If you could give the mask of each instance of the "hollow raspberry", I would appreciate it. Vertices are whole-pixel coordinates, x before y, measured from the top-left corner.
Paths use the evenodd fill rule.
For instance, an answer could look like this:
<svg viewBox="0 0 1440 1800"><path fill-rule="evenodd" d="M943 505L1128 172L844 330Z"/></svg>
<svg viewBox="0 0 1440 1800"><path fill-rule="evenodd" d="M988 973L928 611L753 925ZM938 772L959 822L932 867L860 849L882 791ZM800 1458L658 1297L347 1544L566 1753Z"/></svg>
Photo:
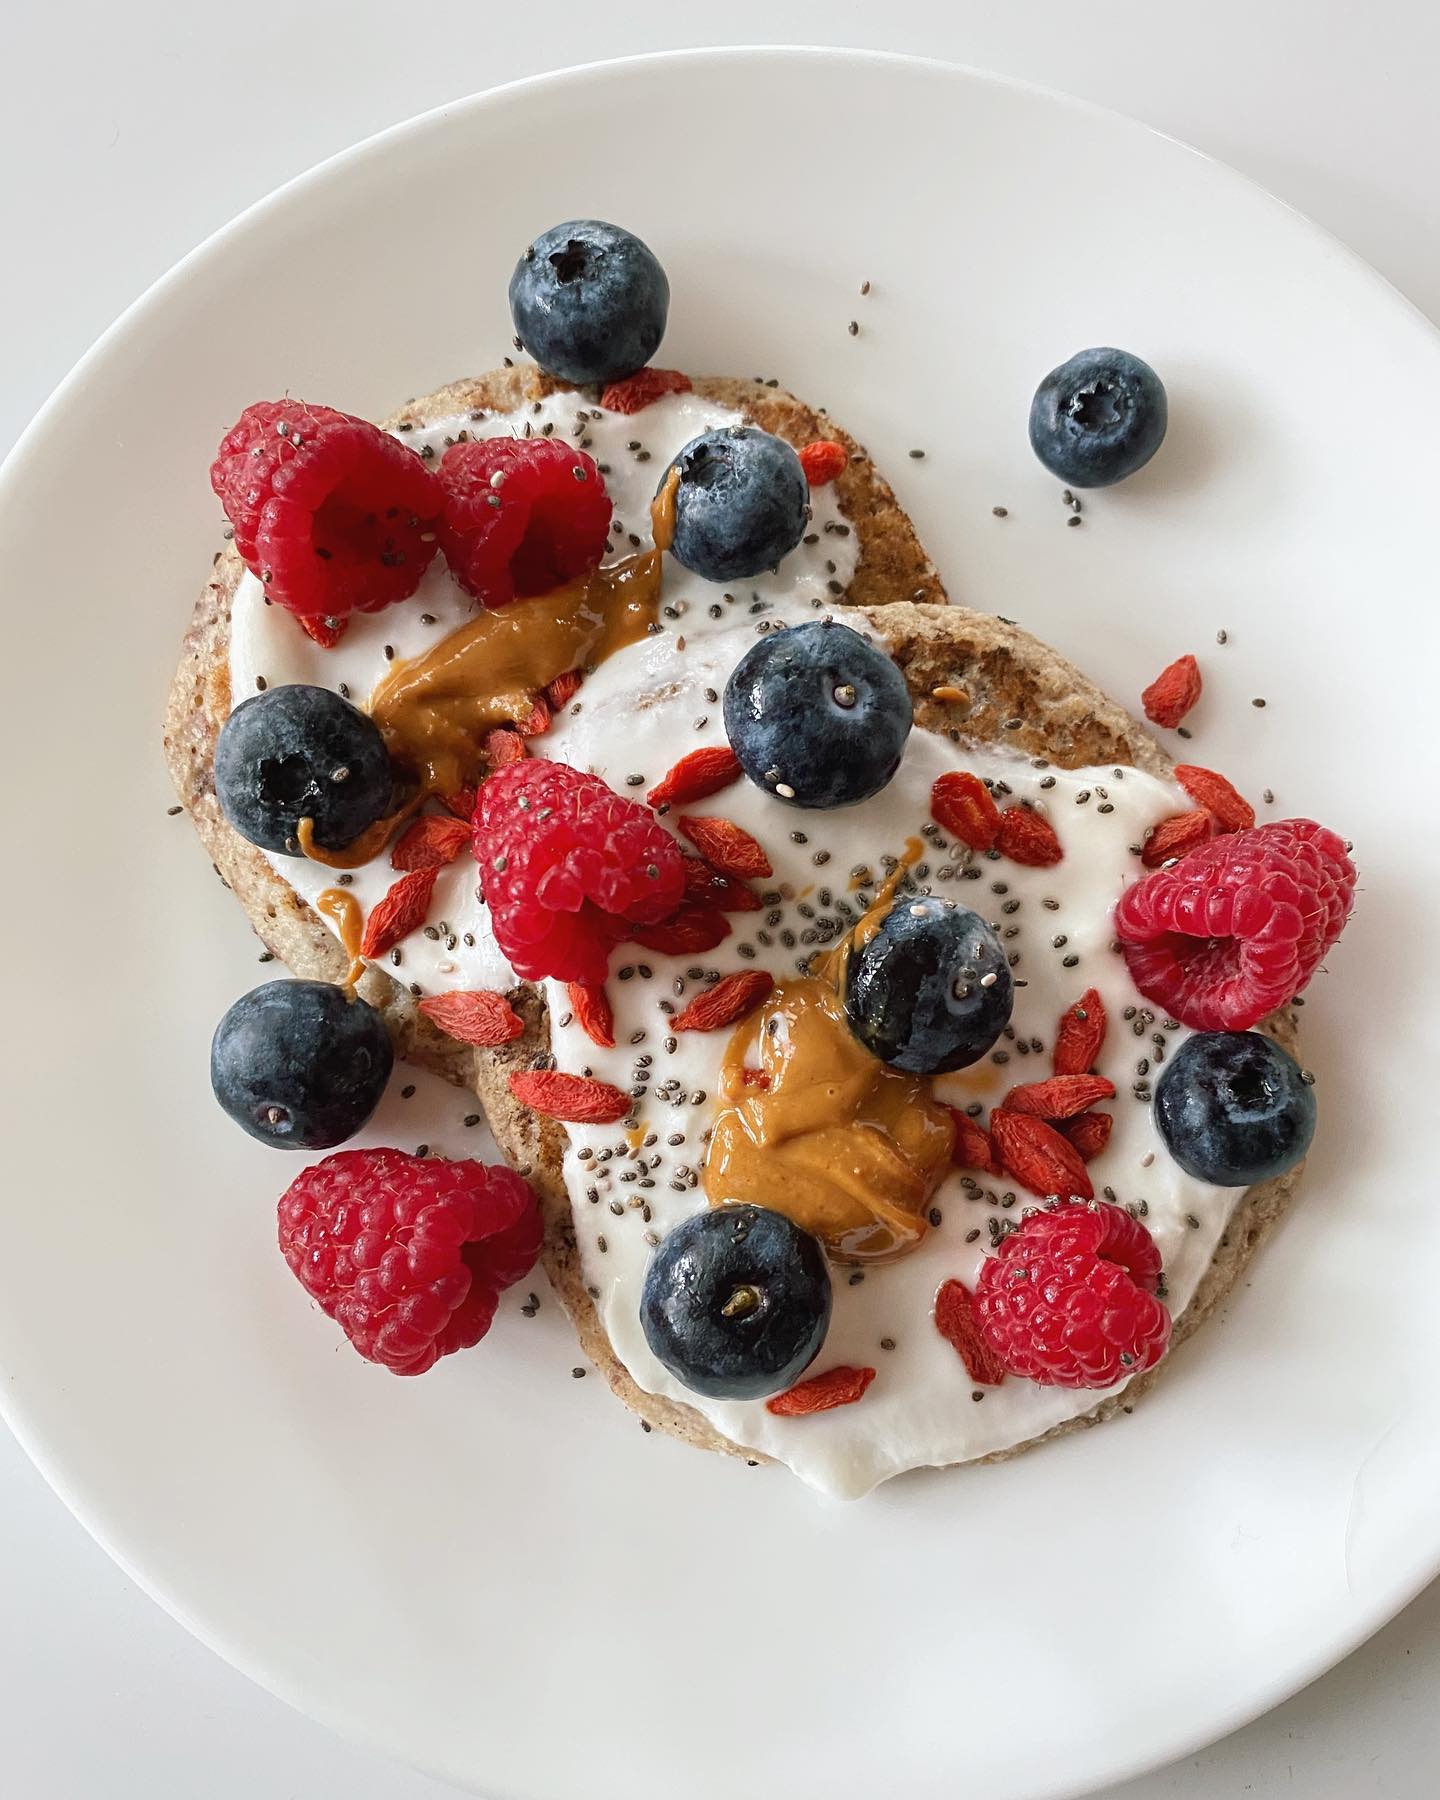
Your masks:
<svg viewBox="0 0 1440 1800"><path fill-rule="evenodd" d="M1171 1316L1156 1295L1161 1269L1160 1253L1145 1227L1119 1207L1096 1201L1088 1205L1064 1205L1032 1215L981 1266L974 1299L985 1340L1008 1371L1041 1384L1072 1388L1104 1388L1151 1368L1166 1351L1171 1333Z"/></svg>
<svg viewBox="0 0 1440 1800"><path fill-rule="evenodd" d="M334 623L354 612L371 612L414 593L437 548L435 525L444 498L438 483L414 452L374 425L329 408L286 400L252 404L222 441L211 469L211 483L234 529L235 546L248 567L263 580L267 597L302 618L327 620L331 637L338 636Z"/></svg>
<svg viewBox="0 0 1440 1800"><path fill-rule="evenodd" d="M539 1203L529 1185L507 1168L413 1156L390 1148L338 1152L305 1169L278 1202L279 1243L286 1262L322 1310L339 1324L359 1354L404 1376L424 1373L439 1357L474 1345L489 1331L500 1292L527 1274L539 1253L543 1232Z"/></svg>
<svg viewBox="0 0 1440 1800"><path fill-rule="evenodd" d="M1200 1030L1247 1030L1304 989L1339 936L1351 909L1357 871L1339 837L1311 820L1279 821L1217 838L1127 888L1116 907L1116 930L1131 976L1141 993L1184 1024Z"/></svg>
<svg viewBox="0 0 1440 1800"><path fill-rule="evenodd" d="M457 443L447 450L438 469L445 500L439 540L450 567L461 586L487 606L500 607L513 599L548 592L597 567L606 549L612 507L596 463L587 453L555 439L539 438L490 438Z"/></svg>
<svg viewBox="0 0 1440 1800"><path fill-rule="evenodd" d="M482 786L475 817L474 847L497 941L521 979L603 983L611 950L633 925L654 925L674 913L685 897L684 863L678 845L646 808L615 793L598 777L545 759L531 758L499 768Z"/></svg>

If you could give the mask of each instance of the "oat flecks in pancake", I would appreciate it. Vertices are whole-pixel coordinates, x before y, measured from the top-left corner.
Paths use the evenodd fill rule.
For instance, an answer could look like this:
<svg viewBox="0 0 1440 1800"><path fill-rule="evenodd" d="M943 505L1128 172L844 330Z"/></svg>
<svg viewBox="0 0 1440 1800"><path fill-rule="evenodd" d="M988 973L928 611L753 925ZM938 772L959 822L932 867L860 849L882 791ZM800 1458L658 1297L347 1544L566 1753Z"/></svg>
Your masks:
<svg viewBox="0 0 1440 1800"><path fill-rule="evenodd" d="M835 604L865 608L865 621L901 665L915 700L918 725L1048 758L1061 767L1120 763L1165 776L1172 761L1135 721L1054 650L1000 618L951 605L903 510L869 459L834 421L780 390L732 378L699 378L694 391L800 446L821 437L841 441L852 458L835 483L840 503L860 543L860 561L848 593ZM564 1127L516 1106L505 1078L549 1051L548 1017L540 990L524 986L510 996L526 1027L523 1037L497 1050L476 1050L444 1037L420 1015L407 989L381 970L370 969L358 990L385 1015L400 1055L476 1092L504 1154L536 1186L546 1213L545 1267L588 1355L623 1400L647 1422L696 1445L754 1459L757 1454L723 1438L692 1408L641 1392L615 1357L584 1285L562 1170ZM195 606L166 710L164 744L173 782L211 858L269 949L300 977L338 982L348 962L331 930L252 847L224 822L213 787L216 737L230 709L228 662L230 606L244 567L232 546L221 556ZM1215 1308L1282 1213L1300 1176L1298 1169L1248 1191L1173 1336L1178 1345ZM403 408L389 422L422 425L477 410L508 411L552 391L576 391L533 369L515 368L452 384ZM1169 1365L1168 1355L1154 1370L1080 1418L1064 1422L1029 1443L1041 1442L1129 1407ZM1287 1048L1295 1049L1295 1014L1287 1010L1268 1026ZM964 700L935 700L931 693L959 676ZM999 1461L1030 1446L1023 1444L978 1460Z"/></svg>

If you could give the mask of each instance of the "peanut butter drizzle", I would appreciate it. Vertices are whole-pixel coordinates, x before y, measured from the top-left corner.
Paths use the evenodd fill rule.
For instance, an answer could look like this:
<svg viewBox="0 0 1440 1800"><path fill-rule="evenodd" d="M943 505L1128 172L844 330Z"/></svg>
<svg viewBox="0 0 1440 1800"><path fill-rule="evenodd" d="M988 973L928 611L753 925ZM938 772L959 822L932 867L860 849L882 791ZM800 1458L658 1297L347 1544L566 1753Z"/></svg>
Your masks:
<svg viewBox="0 0 1440 1800"><path fill-rule="evenodd" d="M762 1009L736 1028L723 1058L717 1114L705 1172L705 1189L713 1206L742 1200L780 1210L846 1261L893 1260L919 1243L927 1228L926 1206L950 1160L954 1132L944 1108L933 1099L928 1081L887 1067L866 1050L849 1028L838 993L851 946L864 943L879 927L907 870L923 853L919 838L908 841L905 853L848 939L818 963L817 973L778 983ZM746 1069L757 1061L768 1080L762 1085L746 1081Z"/></svg>
<svg viewBox="0 0 1440 1800"><path fill-rule="evenodd" d="M301 852L307 859L335 869L352 870L360 867L372 860L383 850L393 832L419 808L425 796L422 792L414 795L402 806L376 821L356 838L338 850L328 850L314 842L314 820L306 816L297 822L296 839Z"/></svg>
<svg viewBox="0 0 1440 1800"><path fill-rule="evenodd" d="M655 620L661 585L662 555L672 542L678 469L672 469L651 505L654 548L593 572L552 592L479 613L423 655L394 665L372 693L368 708L392 755L418 777L422 795L451 792L475 780L484 732L498 725L522 723L531 713L538 690L574 667L591 666L646 635Z"/></svg>
<svg viewBox="0 0 1440 1800"><path fill-rule="evenodd" d="M364 973L365 965L360 950L363 934L363 915L361 907L353 894L342 888L324 889L314 902L316 910L335 924L342 947L351 960L341 984L352 999L357 985Z"/></svg>

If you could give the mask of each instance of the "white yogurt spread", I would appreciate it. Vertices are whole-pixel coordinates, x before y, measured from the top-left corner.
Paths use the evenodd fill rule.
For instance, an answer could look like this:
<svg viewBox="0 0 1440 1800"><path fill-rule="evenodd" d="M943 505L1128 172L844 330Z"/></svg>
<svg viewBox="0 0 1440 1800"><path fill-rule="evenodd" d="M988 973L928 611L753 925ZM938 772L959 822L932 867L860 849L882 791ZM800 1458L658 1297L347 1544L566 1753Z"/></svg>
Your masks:
<svg viewBox="0 0 1440 1800"><path fill-rule="evenodd" d="M732 935L707 955L674 957L623 946L612 957L609 985L618 1046L601 1050L571 1021L563 987L547 982L556 1066L643 1091L636 1116L650 1144L633 1152L623 1127L570 1127L565 1169L587 1281L615 1352L643 1389L694 1405L730 1440L770 1454L828 1495L853 1498L906 1469L965 1461L1014 1445L1092 1409L1104 1395L1044 1387L1010 1376L997 1388L978 1390L931 1319L935 1290L950 1276L972 1284L997 1231L1033 1198L1004 1180L948 1174L932 1201L938 1221L909 1255L856 1277L836 1265L833 1319L812 1373L845 1363L879 1372L861 1402L801 1419L774 1417L761 1402L715 1401L688 1391L649 1353L640 1322L640 1291L654 1241L707 1203L699 1180L729 1031L682 1033L667 1052L668 1017L704 988L707 972L757 967L788 975L817 944L839 937L875 884L851 890L852 872L902 854L907 838L929 832L915 881L965 903L994 925L1016 962L1013 1022L988 1058L935 1084L940 1099L989 1109L1015 1083L1047 1076L1058 1019L1088 986L1100 991L1111 1025L1097 1068L1116 1083L1113 1136L1091 1169L1097 1192L1144 1211L1164 1261L1168 1307L1179 1316L1213 1256L1239 1194L1190 1179L1172 1162L1134 1085L1155 1074L1187 1034L1152 1015L1110 944L1113 902L1141 868L1132 850L1149 827L1187 804L1176 788L1133 769L1052 770L996 749L957 745L917 727L893 782L865 804L826 813L787 807L744 780L696 808L731 818L763 843L775 874L754 886L778 898L765 912L731 915ZM687 751L725 743L720 701L727 676L764 621L816 617L852 575L857 551L828 487L814 491L811 532L775 573L724 592L666 559L662 630L605 661L534 751L595 772L637 800ZM267 685L301 681L345 687L362 705L390 662L421 653L473 612L473 604L437 562L411 601L353 621L339 648L319 650L247 575L235 596L230 673L236 702ZM454 421L408 438L440 447L462 427L477 435L544 427L588 437L616 505L615 555L648 543L648 505L660 472L688 439L735 416L689 396L668 396L635 417L578 415L569 394L507 416ZM929 791L938 774L958 767L995 779L1048 816L1066 853L1058 868L1032 869L955 850L930 820ZM445 928L436 940L413 933L391 973L426 992L513 985L476 893L474 864L465 859L441 873L429 919ZM276 855L276 870L311 901L335 878L322 866ZM368 912L395 877L385 857L354 873L353 893ZM644 463L626 446L639 439L652 454Z"/></svg>

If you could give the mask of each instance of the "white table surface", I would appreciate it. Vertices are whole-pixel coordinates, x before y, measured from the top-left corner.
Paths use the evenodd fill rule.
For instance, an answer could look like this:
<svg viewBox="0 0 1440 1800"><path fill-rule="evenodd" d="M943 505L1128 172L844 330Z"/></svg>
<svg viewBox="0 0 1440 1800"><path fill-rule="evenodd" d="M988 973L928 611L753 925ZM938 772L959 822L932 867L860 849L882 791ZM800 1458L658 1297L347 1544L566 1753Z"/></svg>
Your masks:
<svg viewBox="0 0 1440 1800"><path fill-rule="evenodd" d="M1228 161L1334 231L1440 322L1440 242L1432 187L1440 164L1435 72L1440 65L1440 9L1423 0L1210 0L1202 7L1152 0L826 0L730 0L725 7L644 0L491 4L483 0L244 0L12 0L0 6L0 66L8 77L0 121L0 453L96 334L184 251L276 184L376 129L474 90L553 67L660 48L705 44L820 41L926 53L1026 78L1123 110ZM106 1560L0 1428L0 1793L12 1800L141 1800L201 1794L223 1800L441 1800L455 1791L347 1745L250 1684L184 1633ZM1317 1800L1430 1795L1440 1763L1440 1585L1337 1670L1267 1717L1196 1757L1110 1792L1109 1800L1211 1800L1295 1793ZM1323 420L1324 369L1315 370L1317 421ZM8 605L43 604L43 596L9 595ZM1097 205L1097 239L1115 225Z"/></svg>

